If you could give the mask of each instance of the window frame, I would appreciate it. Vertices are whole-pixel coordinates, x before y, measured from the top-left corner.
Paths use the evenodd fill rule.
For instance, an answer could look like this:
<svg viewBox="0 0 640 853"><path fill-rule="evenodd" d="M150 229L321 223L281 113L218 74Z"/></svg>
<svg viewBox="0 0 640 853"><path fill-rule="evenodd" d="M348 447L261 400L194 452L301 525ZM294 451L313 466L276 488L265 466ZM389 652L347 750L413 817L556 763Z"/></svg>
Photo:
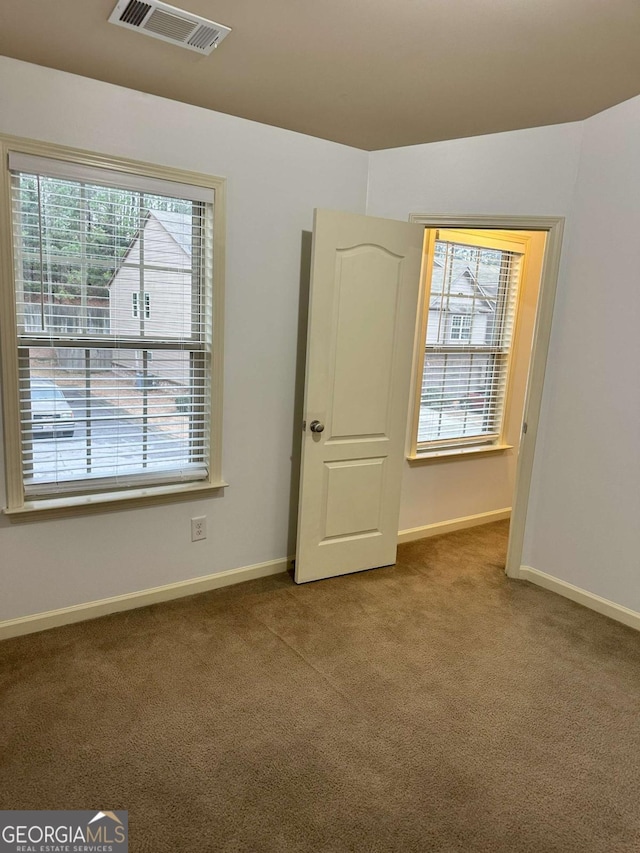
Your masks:
<svg viewBox="0 0 640 853"><path fill-rule="evenodd" d="M449 335L450 341L462 342L471 340L471 336L472 324L470 315L460 314L452 314ZM456 333L454 336L454 330Z"/></svg>
<svg viewBox="0 0 640 853"><path fill-rule="evenodd" d="M139 298L140 294L139 291L132 291L131 295L132 297L132 319L140 319L140 302ZM144 319L150 319L151 312L150 291L143 291L144 303Z"/></svg>
<svg viewBox="0 0 640 853"><path fill-rule="evenodd" d="M226 204L226 180L220 177L90 152L78 149L0 134L0 154L3 162L0 184L0 340L6 493L6 506L3 511L13 521L86 513L189 499L214 493L228 485L222 477L222 433ZM120 491L55 497L30 501L25 498L21 449L18 343L14 278L14 257L12 233L11 180L8 164L9 152L45 157L84 167L109 170L123 175L196 186L212 191L214 209L212 226L213 238L212 253L213 261L207 271L212 283L211 304L205 309L212 312L211 371L209 387L211 417L208 425L210 436L208 478L195 482L133 488Z"/></svg>
<svg viewBox="0 0 640 853"><path fill-rule="evenodd" d="M499 435L491 440L469 439L444 440L430 448L421 447L418 441L418 432L421 404L422 378L426 347L426 337L433 266L436 240L458 241L469 245L488 246L523 254L520 285L526 276L527 251L530 240L526 235L514 235L513 230L505 231L484 224L452 225L444 216L442 225L432 221L436 218L412 215L409 220L425 224L424 254L421 277L419 305L414 358L413 401L410 408L410 413L406 455L410 462L425 462L443 459L461 458L470 455L504 452L512 449L513 445L506 443L505 433L508 416L512 381L513 357L517 344L521 287L516 295L511 346L507 359L505 386ZM483 231L475 240L469 231Z"/></svg>

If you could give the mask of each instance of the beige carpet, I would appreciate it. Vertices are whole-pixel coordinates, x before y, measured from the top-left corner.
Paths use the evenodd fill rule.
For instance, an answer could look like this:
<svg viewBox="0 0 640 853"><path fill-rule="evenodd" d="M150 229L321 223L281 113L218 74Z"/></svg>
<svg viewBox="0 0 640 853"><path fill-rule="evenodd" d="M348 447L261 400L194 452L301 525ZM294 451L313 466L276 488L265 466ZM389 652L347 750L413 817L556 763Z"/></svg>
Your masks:
<svg viewBox="0 0 640 853"><path fill-rule="evenodd" d="M233 853L414 853L485 853L609 853L640 850L640 635L539 588L506 579L502 573L508 525L500 523L400 547L398 566L296 588L287 575L0 643L0 807L5 808L128 809L132 853L189 853L194 850Z"/></svg>

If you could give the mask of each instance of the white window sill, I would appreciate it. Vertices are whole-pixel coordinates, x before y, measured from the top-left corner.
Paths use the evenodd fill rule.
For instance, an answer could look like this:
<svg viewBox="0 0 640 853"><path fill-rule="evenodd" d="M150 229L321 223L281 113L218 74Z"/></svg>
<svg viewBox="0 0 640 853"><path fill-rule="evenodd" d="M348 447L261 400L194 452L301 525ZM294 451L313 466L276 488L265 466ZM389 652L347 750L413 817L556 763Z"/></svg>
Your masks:
<svg viewBox="0 0 640 853"><path fill-rule="evenodd" d="M419 451L414 454L410 454L406 457L411 464L418 464L444 460L448 460L470 456L475 456L502 453L513 449L514 445L504 444L491 445L467 447L443 448L438 450L424 451Z"/></svg>
<svg viewBox="0 0 640 853"><path fill-rule="evenodd" d="M126 491L107 492L98 494L74 496L67 495L35 501L27 501L22 506L4 509L4 514L8 516L11 522L20 522L39 521L44 519L111 511L161 504L213 495L229 485L222 480L214 483L193 483L133 489Z"/></svg>

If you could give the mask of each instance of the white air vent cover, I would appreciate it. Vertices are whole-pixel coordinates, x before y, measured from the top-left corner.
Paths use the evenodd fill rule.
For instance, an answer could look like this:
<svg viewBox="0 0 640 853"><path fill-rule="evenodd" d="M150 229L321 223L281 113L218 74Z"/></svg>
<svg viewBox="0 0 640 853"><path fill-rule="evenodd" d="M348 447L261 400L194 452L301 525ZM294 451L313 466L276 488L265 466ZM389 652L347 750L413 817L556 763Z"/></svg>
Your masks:
<svg viewBox="0 0 640 853"><path fill-rule="evenodd" d="M148 35L180 46L204 55L210 54L231 31L230 28L200 17L157 0L119 0L109 19L111 23L144 33Z"/></svg>

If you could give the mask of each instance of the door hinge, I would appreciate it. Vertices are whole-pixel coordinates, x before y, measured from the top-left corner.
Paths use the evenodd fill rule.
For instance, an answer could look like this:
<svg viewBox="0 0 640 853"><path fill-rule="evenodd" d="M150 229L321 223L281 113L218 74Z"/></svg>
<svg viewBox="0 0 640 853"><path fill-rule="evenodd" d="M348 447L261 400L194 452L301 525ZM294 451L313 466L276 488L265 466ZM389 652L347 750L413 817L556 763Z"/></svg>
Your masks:
<svg viewBox="0 0 640 853"><path fill-rule="evenodd" d="M523 422L522 429L522 433L525 434L526 434L528 429L528 425L527 422Z"/></svg>
<svg viewBox="0 0 640 853"><path fill-rule="evenodd" d="M306 420L303 420L303 431L306 431L306 427L307 425Z"/></svg>

